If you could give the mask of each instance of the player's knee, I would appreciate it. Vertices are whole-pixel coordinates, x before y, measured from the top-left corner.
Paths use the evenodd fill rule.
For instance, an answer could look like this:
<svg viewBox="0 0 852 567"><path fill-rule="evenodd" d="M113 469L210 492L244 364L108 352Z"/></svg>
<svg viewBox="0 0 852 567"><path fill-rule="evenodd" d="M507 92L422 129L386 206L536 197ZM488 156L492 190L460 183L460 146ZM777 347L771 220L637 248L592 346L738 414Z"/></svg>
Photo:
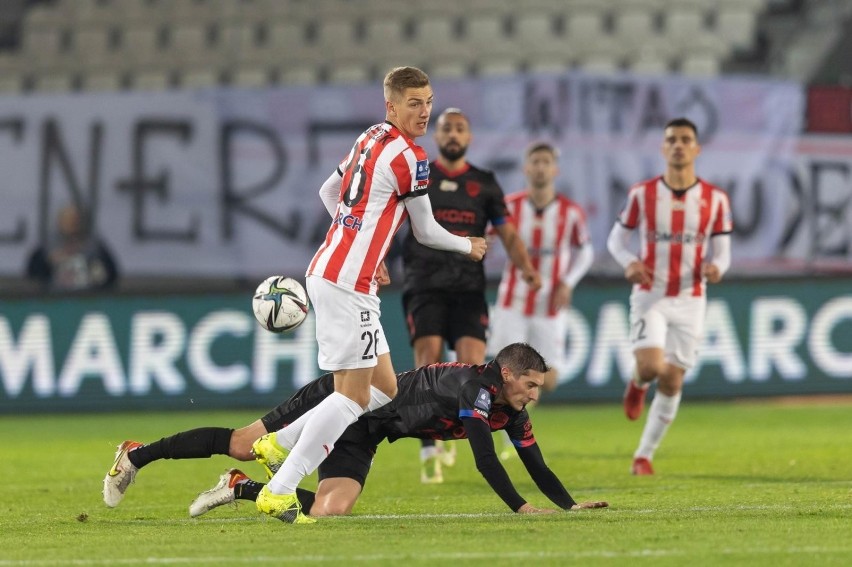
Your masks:
<svg viewBox="0 0 852 567"><path fill-rule="evenodd" d="M664 365L655 360L637 360L637 371L640 377L644 381L649 381L661 375L664 370Z"/></svg>
<svg viewBox="0 0 852 567"><path fill-rule="evenodd" d="M672 396L676 395L681 392L684 379L685 371L682 369L673 365L668 365L667 369L661 374L658 383L658 390L667 395Z"/></svg>
<svg viewBox="0 0 852 567"><path fill-rule="evenodd" d="M229 456L240 461L251 461L254 457L251 451L252 445L256 438L249 428L241 428L233 431L230 439L229 448Z"/></svg>
<svg viewBox="0 0 852 567"><path fill-rule="evenodd" d="M397 389L396 383L388 386L384 388L382 388L382 392L386 395L391 399L395 398L398 392L398 387Z"/></svg>
<svg viewBox="0 0 852 567"><path fill-rule="evenodd" d="M349 515L353 507L354 503L337 499L327 499L325 500L315 502L310 511L310 515L315 517L330 516L338 516Z"/></svg>

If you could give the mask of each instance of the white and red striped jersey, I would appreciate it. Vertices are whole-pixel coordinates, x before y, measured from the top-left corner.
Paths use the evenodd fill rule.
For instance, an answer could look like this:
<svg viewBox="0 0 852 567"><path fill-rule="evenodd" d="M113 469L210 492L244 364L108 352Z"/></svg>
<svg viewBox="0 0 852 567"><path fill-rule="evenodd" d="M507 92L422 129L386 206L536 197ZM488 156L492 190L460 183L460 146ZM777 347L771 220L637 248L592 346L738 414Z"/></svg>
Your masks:
<svg viewBox="0 0 852 567"><path fill-rule="evenodd" d="M323 243L315 255L307 271L307 275L318 275L341 287L363 293L376 294L375 275L377 268L385 256L396 232L407 217L403 199L427 193L429 168L426 152L389 123L385 122L371 127L358 137L351 151L338 167L342 177L340 197L331 226Z"/></svg>
<svg viewBox="0 0 852 567"><path fill-rule="evenodd" d="M651 285L637 286L639 290L656 292L666 296L704 296L706 285L701 273L711 235L731 233L733 226L729 198L723 190L699 179L695 185L683 191L672 191L660 176L638 184L630 189L625 207L617 220L628 229L639 229L640 259L652 270L653 280Z"/></svg>
<svg viewBox="0 0 852 567"><path fill-rule="evenodd" d="M560 280L564 279L569 270L572 247L580 247L589 240L585 215L581 207L563 195L559 195L541 210L537 210L524 191L506 196L507 209L520 237L526 246L533 266L541 275L541 287L537 290L532 289L522 278L522 272L510 262L506 263L498 290L497 305L518 310L527 315L555 316L557 312L554 306L554 293Z"/></svg>

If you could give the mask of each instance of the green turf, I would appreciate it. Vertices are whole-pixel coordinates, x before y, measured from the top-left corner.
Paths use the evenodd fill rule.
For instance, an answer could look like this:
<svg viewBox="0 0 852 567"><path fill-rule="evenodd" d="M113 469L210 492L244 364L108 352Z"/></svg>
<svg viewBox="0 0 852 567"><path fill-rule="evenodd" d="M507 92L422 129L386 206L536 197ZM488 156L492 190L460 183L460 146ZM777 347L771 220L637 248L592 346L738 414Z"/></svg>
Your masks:
<svg viewBox="0 0 852 567"><path fill-rule="evenodd" d="M0 566L76 565L389 564L495 563L641 565L852 565L852 405L781 405L769 403L714 404L686 402L655 460L657 476L638 478L626 473L642 424L626 422L617 405L541 407L534 410L535 433L548 462L577 500L609 500L611 508L543 516L511 515L475 470L467 446L461 445L458 465L445 471L445 485L424 486L419 483L418 446L414 439L381 446L367 486L352 518L323 519L314 526L290 526L258 516L251 503L218 509L198 519L189 519L186 508L196 493L211 486L232 461L224 457L191 461L161 461L144 469L118 509L107 509L100 500L101 479L111 463L115 445L126 438L150 441L182 429L206 425L240 426L258 417L260 412L172 413L0 417L0 461L5 480L0 501ZM520 492L538 507L547 505L516 459L506 465ZM260 478L260 465L246 463L243 470Z"/></svg>

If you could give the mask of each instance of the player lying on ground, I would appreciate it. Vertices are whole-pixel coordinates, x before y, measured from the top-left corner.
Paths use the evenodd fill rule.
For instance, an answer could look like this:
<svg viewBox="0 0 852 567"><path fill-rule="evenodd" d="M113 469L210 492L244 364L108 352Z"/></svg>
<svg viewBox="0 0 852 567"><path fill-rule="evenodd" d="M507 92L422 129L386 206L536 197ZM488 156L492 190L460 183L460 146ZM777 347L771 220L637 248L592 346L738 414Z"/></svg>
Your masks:
<svg viewBox="0 0 852 567"><path fill-rule="evenodd" d="M516 343L503 348L492 362L476 366L453 363L441 363L398 374L398 395L391 403L363 416L346 430L318 470L319 484L316 493L300 489L297 493L303 509L313 516L349 514L361 492L379 443L386 439L390 442L407 437L445 439L468 438L479 471L502 500L514 511L520 513L547 513L555 511L533 507L517 492L495 453L491 432L500 429L507 431L531 477L542 492L558 507L566 510L607 507L607 502L577 503L546 464L532 431L526 404L537 399L547 366L543 358L528 344ZM217 454L227 454L239 460L251 460L256 452L259 461L272 471L279 467L298 435L297 431L278 430L313 408L333 390L333 374L326 374L298 391L289 399L259 420L242 429L206 428L183 432L148 445L128 440L121 444L112 467L104 480L104 501L110 507L118 505L140 468L160 458L202 458ZM215 488L200 495L190 508L190 514L196 516L235 499L255 499L263 487L238 471L229 471Z"/></svg>

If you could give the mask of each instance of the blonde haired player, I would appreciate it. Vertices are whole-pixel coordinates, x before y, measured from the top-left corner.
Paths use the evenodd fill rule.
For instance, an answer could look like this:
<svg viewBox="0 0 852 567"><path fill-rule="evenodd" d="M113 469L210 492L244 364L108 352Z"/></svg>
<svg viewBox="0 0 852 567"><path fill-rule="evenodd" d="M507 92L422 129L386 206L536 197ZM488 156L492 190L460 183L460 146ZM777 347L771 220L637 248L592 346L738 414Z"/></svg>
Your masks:
<svg viewBox="0 0 852 567"><path fill-rule="evenodd" d="M425 151L413 141L426 133L433 102L433 94L427 74L415 67L398 67L387 73L384 82L386 120L367 129L358 138L347 156L320 189L320 196L332 219L328 233L306 272L306 286L315 312L319 367L334 373L334 392L284 430L264 435L253 444L254 452L283 463L255 500L258 510L288 523L312 523L316 521L303 514L295 490L303 478L315 470L332 450L338 437L367 410L374 410L390 402L397 392L396 377L380 320L379 285L390 281L383 261L396 231L408 215L416 238L428 246L460 253L478 262L487 248L484 238L466 238L450 234L434 220L427 190L430 169ZM123 443L104 482L104 500L112 507L119 502L137 469L127 455L141 444ZM354 482L350 479L338 479L343 484ZM291 451L284 462L284 450Z"/></svg>
<svg viewBox="0 0 852 567"><path fill-rule="evenodd" d="M379 284L388 280L383 261L394 235L408 215L416 238L425 245L466 255L473 260L481 260L487 247L484 239L455 236L441 227L433 218L427 191L429 168L426 152L413 141L426 133L433 102L433 94L427 74L413 66L392 69L384 79L386 121L368 128L356 141L349 154L320 189L320 195L333 220L326 238L308 267L306 283L316 316L319 367L334 372L335 392L287 429L287 435L268 434L257 441L261 444L277 444L291 452L257 499L258 510L286 522L303 523L309 520L301 512L295 489L303 478L315 470L332 449L338 437L367 410L377 409L396 396L396 377L380 319L380 301L376 293Z"/></svg>
<svg viewBox="0 0 852 567"><path fill-rule="evenodd" d="M695 161L701 150L696 126L684 117L669 121L665 126L662 150L667 166L663 175L633 186L629 191L626 204L612 230L607 241L609 251L624 269L626 279L634 284L630 300L631 339L636 365L624 394L624 410L630 421L640 418L649 384L656 381L657 388L631 468L632 473L638 475L654 475L652 464L653 455L676 416L680 401L685 372L696 363L706 307L706 283L718 283L730 265L730 234L733 228L729 200L724 191L698 178L695 172ZM632 231L639 232L640 256L629 251L628 244Z"/></svg>

